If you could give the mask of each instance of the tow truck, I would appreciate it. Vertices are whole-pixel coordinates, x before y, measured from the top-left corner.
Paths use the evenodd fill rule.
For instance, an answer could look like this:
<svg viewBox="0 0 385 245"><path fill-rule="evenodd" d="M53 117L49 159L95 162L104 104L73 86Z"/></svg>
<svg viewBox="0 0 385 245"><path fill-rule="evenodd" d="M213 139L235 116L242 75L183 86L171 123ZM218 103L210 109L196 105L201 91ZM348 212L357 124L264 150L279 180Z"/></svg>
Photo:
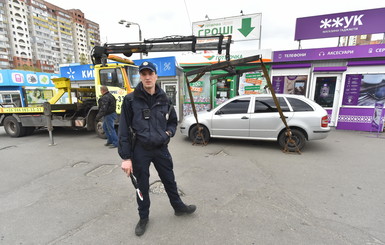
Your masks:
<svg viewBox="0 0 385 245"><path fill-rule="evenodd" d="M57 93L52 99L48 101L48 105L17 107L11 104L0 104L0 126L3 126L7 134L12 137L19 137L32 134L37 128L60 127L85 128L90 131L95 130L100 137L104 138L104 134L101 121L96 121L95 117L98 112L97 99L101 97L100 90L100 86L105 85L117 100L117 114L120 115L121 104L125 95L132 92L139 81L138 67L130 60L126 58L114 55L115 54L122 54L129 58L133 53L164 52L175 52L188 51L195 52L198 50L217 50L221 54L223 50L226 50L226 57L230 57L231 36L218 35L214 36L198 37L194 36L171 36L163 38L157 38L145 40L143 42L125 43L107 43L102 46L95 46L92 51L91 57L94 65L95 73L95 80L94 87L90 88L75 88L71 87L71 81L67 78L61 78L53 79ZM68 93L69 104L58 104L59 98ZM114 61L113 63L108 63L108 59ZM72 98L72 94L75 94L75 98Z"/></svg>

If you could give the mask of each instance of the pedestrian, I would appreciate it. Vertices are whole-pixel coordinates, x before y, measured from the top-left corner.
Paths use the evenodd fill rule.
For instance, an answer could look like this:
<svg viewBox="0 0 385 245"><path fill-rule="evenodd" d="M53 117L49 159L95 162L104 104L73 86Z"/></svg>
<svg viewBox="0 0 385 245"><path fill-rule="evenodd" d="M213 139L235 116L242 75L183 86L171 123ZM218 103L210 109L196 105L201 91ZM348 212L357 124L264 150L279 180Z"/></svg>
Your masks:
<svg viewBox="0 0 385 245"><path fill-rule="evenodd" d="M115 130L115 120L117 119L116 108L116 100L114 96L110 93L107 87L107 86L102 85L100 89L102 95L100 99L98 100L99 110L98 114L96 116L95 120L98 121L103 117L104 117L103 122L103 129L105 133L107 138L107 143L106 141L105 146L109 146L111 148L116 148L118 145L118 139L117 134Z"/></svg>
<svg viewBox="0 0 385 245"><path fill-rule="evenodd" d="M177 115L166 94L156 83L158 77L155 65L150 62L143 62L139 67L140 79L141 81L136 88L133 93L126 95L123 102L120 119L119 134L119 146L118 151L120 156L123 160L121 166L122 169L128 176L131 172L137 178L138 186L143 196L143 201L137 197L139 215L140 219L135 228L135 233L138 237L144 234L149 218L150 199L149 196L149 177L150 175L149 168L152 161L164 186L175 215L191 214L195 212L197 206L184 204L179 195L174 175L172 158L168 149L169 139L175 135L177 123ZM133 142L131 132L135 132L136 139L132 148Z"/></svg>

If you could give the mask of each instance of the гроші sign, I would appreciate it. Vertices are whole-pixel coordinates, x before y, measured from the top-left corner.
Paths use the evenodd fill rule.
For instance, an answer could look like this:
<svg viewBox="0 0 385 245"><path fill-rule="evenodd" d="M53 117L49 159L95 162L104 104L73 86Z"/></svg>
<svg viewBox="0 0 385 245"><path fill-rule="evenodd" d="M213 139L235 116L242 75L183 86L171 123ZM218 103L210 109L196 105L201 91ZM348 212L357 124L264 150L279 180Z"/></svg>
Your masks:
<svg viewBox="0 0 385 245"><path fill-rule="evenodd" d="M204 21L194 22L192 23L193 31L193 35L200 37L220 35L220 34L227 35L232 35L232 40L238 41L243 40L260 40L260 36L261 18L262 14L254 14L223 18Z"/></svg>

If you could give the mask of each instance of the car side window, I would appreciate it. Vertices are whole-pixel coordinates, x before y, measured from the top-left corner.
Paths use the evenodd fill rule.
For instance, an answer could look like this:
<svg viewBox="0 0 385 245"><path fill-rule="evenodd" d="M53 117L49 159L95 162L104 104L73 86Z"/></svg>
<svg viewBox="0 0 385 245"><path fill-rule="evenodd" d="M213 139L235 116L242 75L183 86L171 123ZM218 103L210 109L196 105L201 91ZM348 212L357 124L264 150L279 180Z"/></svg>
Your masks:
<svg viewBox="0 0 385 245"><path fill-rule="evenodd" d="M310 105L303 101L295 98L287 98L289 102L293 109L293 111L314 111L314 110Z"/></svg>
<svg viewBox="0 0 385 245"><path fill-rule="evenodd" d="M244 98L240 99L237 99L230 102L223 106L218 112L220 114L234 114L247 113L250 101L250 98Z"/></svg>
<svg viewBox="0 0 385 245"><path fill-rule="evenodd" d="M256 98L255 104L255 108L254 112L257 113L276 112L278 112L277 108L272 97L259 97L261 98ZM283 98L279 97L281 98L277 98L279 102L281 108L283 112L287 111L291 111L290 110L286 102Z"/></svg>

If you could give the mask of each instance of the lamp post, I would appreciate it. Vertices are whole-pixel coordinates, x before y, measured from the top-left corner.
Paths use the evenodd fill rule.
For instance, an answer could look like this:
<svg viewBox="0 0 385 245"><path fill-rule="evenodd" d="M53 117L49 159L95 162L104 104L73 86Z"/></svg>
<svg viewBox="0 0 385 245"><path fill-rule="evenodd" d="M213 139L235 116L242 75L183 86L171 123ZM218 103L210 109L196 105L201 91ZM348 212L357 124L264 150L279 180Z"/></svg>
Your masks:
<svg viewBox="0 0 385 245"><path fill-rule="evenodd" d="M117 23L124 25L124 23L126 28L130 28L131 25L137 25L139 29L139 42L143 41L142 40L142 34L140 26L138 23L132 22L125 20L121 20ZM140 59L144 58L142 57L142 53L140 53Z"/></svg>

